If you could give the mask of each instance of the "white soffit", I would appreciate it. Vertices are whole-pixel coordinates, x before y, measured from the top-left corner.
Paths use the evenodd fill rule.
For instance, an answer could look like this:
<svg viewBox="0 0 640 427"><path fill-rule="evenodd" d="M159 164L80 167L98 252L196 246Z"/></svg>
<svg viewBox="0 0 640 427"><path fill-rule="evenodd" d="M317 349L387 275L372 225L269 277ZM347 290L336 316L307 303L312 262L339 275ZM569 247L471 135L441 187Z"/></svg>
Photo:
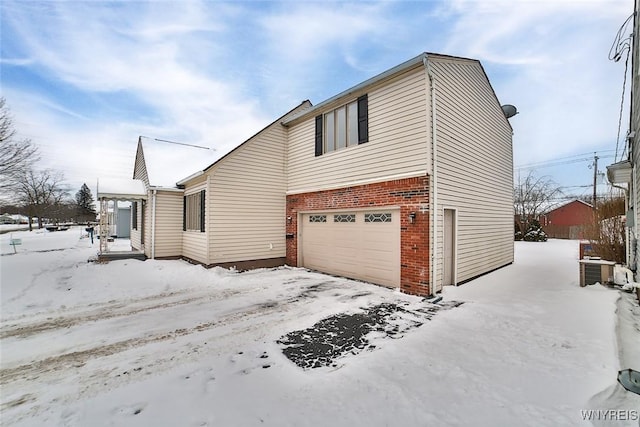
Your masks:
<svg viewBox="0 0 640 427"><path fill-rule="evenodd" d="M632 167L630 161L626 160L607 166L607 176L609 181L613 184L618 184L627 183L631 182L632 176Z"/></svg>

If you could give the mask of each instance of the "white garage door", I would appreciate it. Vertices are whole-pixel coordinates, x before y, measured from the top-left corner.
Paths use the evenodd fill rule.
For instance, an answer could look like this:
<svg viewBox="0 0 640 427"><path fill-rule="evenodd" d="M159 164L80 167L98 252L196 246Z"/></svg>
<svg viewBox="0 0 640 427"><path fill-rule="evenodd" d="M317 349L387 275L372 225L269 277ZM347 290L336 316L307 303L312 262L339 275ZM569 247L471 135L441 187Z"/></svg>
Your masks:
<svg viewBox="0 0 640 427"><path fill-rule="evenodd" d="M302 265L308 268L333 274L362 280L391 287L398 287L400 282L400 210L389 209L380 211L352 212L309 213L302 216L301 238L302 242L301 251Z"/></svg>

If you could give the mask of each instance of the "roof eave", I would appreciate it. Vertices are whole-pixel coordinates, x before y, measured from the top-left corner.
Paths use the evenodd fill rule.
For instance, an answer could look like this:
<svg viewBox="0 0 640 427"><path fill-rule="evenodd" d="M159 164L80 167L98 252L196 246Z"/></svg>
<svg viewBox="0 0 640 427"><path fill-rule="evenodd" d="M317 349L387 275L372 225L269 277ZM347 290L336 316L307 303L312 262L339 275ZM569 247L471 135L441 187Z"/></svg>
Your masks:
<svg viewBox="0 0 640 427"><path fill-rule="evenodd" d="M302 112L299 115L293 116L282 121L282 125L289 126L302 119L311 115L338 100L347 97L352 94L360 92L366 88L400 73L424 63L424 61L429 54L423 53L390 69L350 88Z"/></svg>
<svg viewBox="0 0 640 427"><path fill-rule="evenodd" d="M188 182L195 178L196 178L204 174L204 171L201 170L177 182L176 184L178 187L183 186Z"/></svg>
<svg viewBox="0 0 640 427"><path fill-rule="evenodd" d="M611 184L625 184L631 182L632 178L632 168L631 163L628 159L624 161L618 162L611 165L607 166L607 178Z"/></svg>

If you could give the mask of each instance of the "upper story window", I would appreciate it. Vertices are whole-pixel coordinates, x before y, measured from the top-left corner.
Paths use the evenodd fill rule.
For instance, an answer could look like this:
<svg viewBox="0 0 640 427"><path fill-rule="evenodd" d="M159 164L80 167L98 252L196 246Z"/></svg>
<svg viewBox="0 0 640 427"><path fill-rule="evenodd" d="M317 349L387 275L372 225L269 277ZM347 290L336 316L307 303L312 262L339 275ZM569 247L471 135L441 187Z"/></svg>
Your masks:
<svg viewBox="0 0 640 427"><path fill-rule="evenodd" d="M321 115L316 117L315 147L315 155L319 156L325 153L364 143L368 141L368 98L366 94L354 101Z"/></svg>

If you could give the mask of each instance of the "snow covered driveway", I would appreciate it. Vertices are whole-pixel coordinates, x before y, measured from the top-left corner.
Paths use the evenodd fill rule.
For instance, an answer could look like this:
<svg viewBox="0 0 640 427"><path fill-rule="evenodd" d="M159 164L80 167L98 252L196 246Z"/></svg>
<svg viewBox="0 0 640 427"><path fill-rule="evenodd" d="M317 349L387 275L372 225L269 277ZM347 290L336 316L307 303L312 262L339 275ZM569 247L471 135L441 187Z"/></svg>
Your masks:
<svg viewBox="0 0 640 427"><path fill-rule="evenodd" d="M13 233L24 241L15 256L6 236L1 236L1 275L0 382L3 425L107 426L112 425L194 426L439 425L586 425L580 410L608 409L588 403L592 397L613 385L618 367L614 329L616 292L597 286L578 288L577 242L517 243L516 263L458 288L447 288L440 306L381 287L292 268L253 271L240 274L217 268L209 270L180 261L119 261L101 265L85 262L97 250L74 229L56 233ZM303 369L285 356L286 343L311 332L320 339L332 335L330 318L354 324L366 343L350 347L316 369ZM441 307L453 307L456 300L465 304L444 311ZM369 328L357 328L375 317Z"/></svg>

